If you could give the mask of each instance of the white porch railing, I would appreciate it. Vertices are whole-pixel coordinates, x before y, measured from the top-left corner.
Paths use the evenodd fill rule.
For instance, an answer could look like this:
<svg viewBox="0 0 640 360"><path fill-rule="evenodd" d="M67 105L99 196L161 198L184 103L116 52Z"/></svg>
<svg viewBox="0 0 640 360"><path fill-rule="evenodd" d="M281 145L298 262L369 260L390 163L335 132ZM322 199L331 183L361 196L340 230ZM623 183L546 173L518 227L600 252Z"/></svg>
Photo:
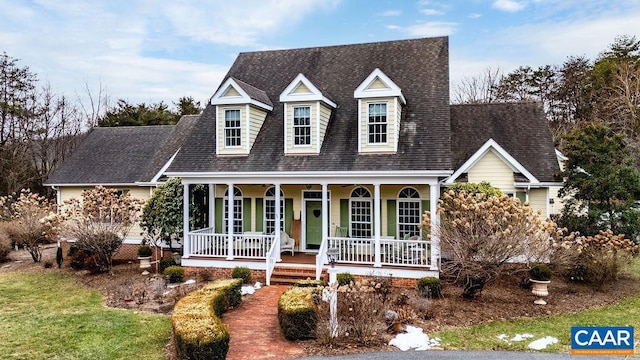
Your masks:
<svg viewBox="0 0 640 360"><path fill-rule="evenodd" d="M189 241L189 255L205 257L223 257L228 258L228 234L224 234L214 233L212 228L206 228L188 232L186 241ZM256 259L266 259L268 252L275 240L275 235L266 235L259 233L249 233L245 234L232 234L232 254L233 258ZM280 253L276 252L277 256Z"/></svg>
<svg viewBox="0 0 640 360"><path fill-rule="evenodd" d="M320 280L320 279L324 265L327 264L327 253L328 245L327 247L328 242L324 239L321 243L318 253L316 256L316 280Z"/></svg>
<svg viewBox="0 0 640 360"><path fill-rule="evenodd" d="M385 239L381 241L381 265L402 266L425 267L431 267L431 242L426 240L391 240Z"/></svg>
<svg viewBox="0 0 640 360"><path fill-rule="evenodd" d="M431 267L431 241L425 240L409 240L381 239L380 242L381 265L417 267ZM335 263L366 264L375 264L375 239L361 239L342 237L329 237L327 241L322 243L316 261L317 273L322 272L322 266L327 263L326 250L329 248L337 248L338 256Z"/></svg>
<svg viewBox="0 0 640 360"><path fill-rule="evenodd" d="M280 239L276 238L272 243L266 255L266 285L268 286L270 285L271 277L273 273L276 264L280 258Z"/></svg>

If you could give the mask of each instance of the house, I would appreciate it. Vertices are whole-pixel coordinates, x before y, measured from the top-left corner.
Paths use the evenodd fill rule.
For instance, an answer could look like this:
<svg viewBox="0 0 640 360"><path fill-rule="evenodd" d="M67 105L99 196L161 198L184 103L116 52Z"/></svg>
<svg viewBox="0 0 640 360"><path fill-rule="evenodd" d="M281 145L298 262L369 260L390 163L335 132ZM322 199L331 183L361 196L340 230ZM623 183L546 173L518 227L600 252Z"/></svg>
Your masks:
<svg viewBox="0 0 640 360"><path fill-rule="evenodd" d="M147 200L163 178L163 173L185 140L187 135L198 120L198 116L185 116L175 125L109 127L92 129L85 138L46 182L45 185L53 187L56 191L57 203L61 204L68 199L81 197L83 191L99 185L116 188L142 200ZM129 232L124 244L139 244L142 239L142 229L136 225Z"/></svg>
<svg viewBox="0 0 640 360"><path fill-rule="evenodd" d="M434 230L419 228L424 211L435 211L442 188L459 181L488 181L508 193L529 201L546 216L550 215L551 187L561 185L556 178L560 170L549 129L539 103L449 105L448 38L442 37L350 45L241 53L190 130L178 152L156 175L181 178L186 196L192 184L208 185L208 227L197 229L189 228L189 206L185 206L183 266L212 268L229 272L236 266L247 266L264 275L268 284L273 272L285 267L312 268L318 278L331 261L341 271L359 275L389 275L398 280L439 275L439 249L437 237L427 236ZM290 238L295 239L294 255L281 255L280 246Z"/></svg>

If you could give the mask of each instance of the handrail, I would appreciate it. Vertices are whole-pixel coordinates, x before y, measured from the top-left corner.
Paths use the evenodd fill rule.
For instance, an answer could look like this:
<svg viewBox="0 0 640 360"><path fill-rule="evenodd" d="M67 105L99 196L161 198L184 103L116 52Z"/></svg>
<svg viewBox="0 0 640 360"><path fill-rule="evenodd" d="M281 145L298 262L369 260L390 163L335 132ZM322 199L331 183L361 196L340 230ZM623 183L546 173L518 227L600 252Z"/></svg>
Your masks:
<svg viewBox="0 0 640 360"><path fill-rule="evenodd" d="M324 265L327 263L328 238L324 238L321 243L318 253L316 256L316 280L320 280L320 279Z"/></svg>
<svg viewBox="0 0 640 360"><path fill-rule="evenodd" d="M266 255L266 285L269 286L272 275L280 253L280 238L275 236L275 240L272 243Z"/></svg>

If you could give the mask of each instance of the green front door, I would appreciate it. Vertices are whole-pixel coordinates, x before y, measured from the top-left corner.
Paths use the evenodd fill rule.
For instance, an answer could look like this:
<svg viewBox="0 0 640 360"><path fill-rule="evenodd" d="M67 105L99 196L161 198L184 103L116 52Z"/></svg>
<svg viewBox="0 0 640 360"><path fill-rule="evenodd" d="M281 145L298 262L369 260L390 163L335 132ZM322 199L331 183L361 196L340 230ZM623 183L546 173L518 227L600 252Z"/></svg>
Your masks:
<svg viewBox="0 0 640 360"><path fill-rule="evenodd" d="M306 224L305 229L306 249L319 249L322 241L322 202L318 201L306 201Z"/></svg>

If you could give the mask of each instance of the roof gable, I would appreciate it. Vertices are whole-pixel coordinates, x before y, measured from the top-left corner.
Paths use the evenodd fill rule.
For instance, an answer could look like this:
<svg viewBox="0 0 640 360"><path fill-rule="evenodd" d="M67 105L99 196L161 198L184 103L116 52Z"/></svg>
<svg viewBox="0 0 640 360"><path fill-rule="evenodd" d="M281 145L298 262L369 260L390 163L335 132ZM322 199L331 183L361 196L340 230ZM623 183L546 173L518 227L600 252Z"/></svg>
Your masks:
<svg viewBox="0 0 640 360"><path fill-rule="evenodd" d="M403 104L406 104L406 100L402 93L402 91L399 86L394 83L383 71L377 68L354 90L354 97L357 98L390 97L396 97L400 98Z"/></svg>
<svg viewBox="0 0 640 360"><path fill-rule="evenodd" d="M544 111L539 103L527 102L513 103L470 104L451 106L452 151L454 168L457 172L485 146L495 143L503 150L502 154L507 162L524 175L515 164L519 164L531 174L530 180L535 177L540 183L559 182L558 176L560 171L552 138ZM498 153L496 146L492 146L493 151ZM504 154L511 156L513 160L507 158Z"/></svg>
<svg viewBox="0 0 640 360"><path fill-rule="evenodd" d="M492 139L490 139L484 144L461 166L445 181L445 184L453 184L463 174L467 172L481 159L490 151L491 151L501 159L513 172L520 173L527 178L530 183L539 183L538 179L534 176L521 164L503 148L496 142Z"/></svg>
<svg viewBox="0 0 640 360"><path fill-rule="evenodd" d="M209 102L213 105L247 104L251 104L269 111L273 110L273 105L266 93L262 90L239 80L232 78L228 78L218 89Z"/></svg>
<svg viewBox="0 0 640 360"><path fill-rule="evenodd" d="M323 94L321 90L317 87L306 77L300 72L295 78L284 90L279 97L280 102L310 101L322 101L333 108L337 107L336 103Z"/></svg>

